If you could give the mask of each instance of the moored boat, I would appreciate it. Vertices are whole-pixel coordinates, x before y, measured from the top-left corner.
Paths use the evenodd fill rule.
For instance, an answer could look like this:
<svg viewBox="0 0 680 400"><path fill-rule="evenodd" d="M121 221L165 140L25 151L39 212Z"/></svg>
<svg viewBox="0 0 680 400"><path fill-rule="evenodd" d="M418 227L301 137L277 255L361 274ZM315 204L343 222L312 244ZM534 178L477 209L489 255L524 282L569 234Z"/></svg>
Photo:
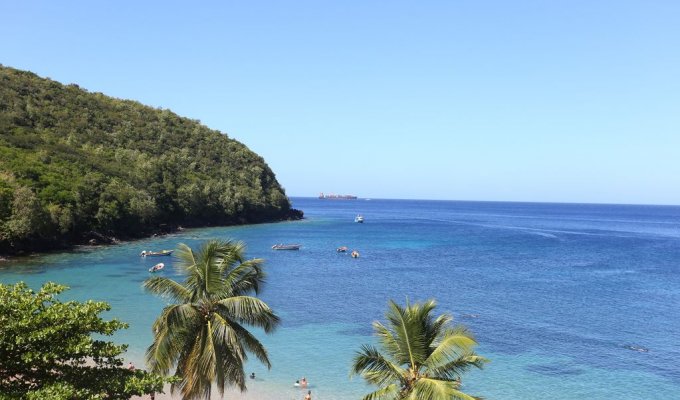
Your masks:
<svg viewBox="0 0 680 400"><path fill-rule="evenodd" d="M300 244L276 244L272 246L272 249L277 250L299 250L301 246Z"/></svg>
<svg viewBox="0 0 680 400"><path fill-rule="evenodd" d="M148 270L150 272L156 272L164 268L164 263L159 263L155 265Z"/></svg>
<svg viewBox="0 0 680 400"><path fill-rule="evenodd" d="M143 257L162 256L170 256L173 252L173 250L163 250L159 252L149 251L144 251L140 252L140 256Z"/></svg>
<svg viewBox="0 0 680 400"><path fill-rule="evenodd" d="M351 257L354 258L359 258L359 252L355 250L354 249L351 253Z"/></svg>
<svg viewBox="0 0 680 400"><path fill-rule="evenodd" d="M362 215L358 215L356 216L354 221L357 223L363 223L364 221L364 217Z"/></svg>
<svg viewBox="0 0 680 400"><path fill-rule="evenodd" d="M349 249L347 248L349 247L344 246L337 248L337 250L336 251L340 253L341 252L345 252Z"/></svg>

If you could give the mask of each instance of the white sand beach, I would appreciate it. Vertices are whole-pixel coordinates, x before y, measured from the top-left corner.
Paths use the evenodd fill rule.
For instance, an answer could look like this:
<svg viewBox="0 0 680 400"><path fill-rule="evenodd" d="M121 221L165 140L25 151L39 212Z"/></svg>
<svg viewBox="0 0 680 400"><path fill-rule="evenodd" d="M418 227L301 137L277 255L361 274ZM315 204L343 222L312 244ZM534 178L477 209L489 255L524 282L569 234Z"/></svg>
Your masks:
<svg viewBox="0 0 680 400"><path fill-rule="evenodd" d="M225 390L223 399L238 400L302 400L309 389L312 391L312 400L340 400L343 398L334 396L332 393L324 393L323 390L317 390L313 388L280 387L263 386L264 382L257 382L256 380L255 384L249 384L247 392L241 392L235 388ZM165 393L155 395L155 400L181 400L181 396L178 392L171 396L169 385L166 384ZM135 396L131 400L148 400L152 397L147 396ZM212 398L216 399L220 399L219 393L216 388L213 388Z"/></svg>

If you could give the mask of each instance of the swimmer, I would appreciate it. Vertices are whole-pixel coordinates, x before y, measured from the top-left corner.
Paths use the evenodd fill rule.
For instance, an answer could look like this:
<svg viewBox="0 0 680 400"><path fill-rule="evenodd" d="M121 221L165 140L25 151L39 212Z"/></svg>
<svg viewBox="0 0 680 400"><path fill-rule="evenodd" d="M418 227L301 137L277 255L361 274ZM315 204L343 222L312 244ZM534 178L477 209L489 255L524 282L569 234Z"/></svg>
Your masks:
<svg viewBox="0 0 680 400"><path fill-rule="evenodd" d="M256 377L254 372L252 372L250 376L251 379L255 379L255 377Z"/></svg>
<svg viewBox="0 0 680 400"><path fill-rule="evenodd" d="M310 400L312 399L311 394L311 390L309 390L306 395L305 394L304 400Z"/></svg>

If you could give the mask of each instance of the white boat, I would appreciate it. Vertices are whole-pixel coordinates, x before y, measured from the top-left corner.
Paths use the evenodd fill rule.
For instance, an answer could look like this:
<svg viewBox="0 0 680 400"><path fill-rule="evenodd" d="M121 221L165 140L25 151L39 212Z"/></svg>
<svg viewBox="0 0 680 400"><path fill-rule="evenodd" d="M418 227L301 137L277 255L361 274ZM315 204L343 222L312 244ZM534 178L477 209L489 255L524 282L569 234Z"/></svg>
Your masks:
<svg viewBox="0 0 680 400"><path fill-rule="evenodd" d="M162 256L170 256L173 252L173 250L163 250L159 252L149 251L144 251L140 252L140 256L143 257Z"/></svg>
<svg viewBox="0 0 680 400"><path fill-rule="evenodd" d="M158 263L149 269L149 272L155 272L160 270L164 268L164 263Z"/></svg>
<svg viewBox="0 0 680 400"><path fill-rule="evenodd" d="M363 223L364 221L364 217L361 215L357 215L355 218L354 222L359 223Z"/></svg>

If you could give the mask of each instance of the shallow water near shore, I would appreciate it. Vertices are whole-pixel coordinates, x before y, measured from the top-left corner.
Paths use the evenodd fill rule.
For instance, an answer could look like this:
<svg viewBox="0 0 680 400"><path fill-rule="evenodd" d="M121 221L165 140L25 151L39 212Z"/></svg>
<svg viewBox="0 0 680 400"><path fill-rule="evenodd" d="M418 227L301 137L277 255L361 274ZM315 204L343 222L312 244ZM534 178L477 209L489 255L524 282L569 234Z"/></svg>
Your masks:
<svg viewBox="0 0 680 400"><path fill-rule="evenodd" d="M172 258L139 258L141 250L174 249L179 242L194 246L210 238L232 238L246 242L248 256L266 259L268 282L261 296L282 316L282 326L272 335L257 333L270 351L271 371L254 361L247 363L247 373L256 372L257 380L248 382L251 393L244 398L301 399L305 393L291 384L306 375L315 399L355 399L372 390L359 378L348 378L353 353L372 339L371 322L382 318L389 298L403 302L436 298L439 312L448 312L472 329L480 344L477 352L493 360L484 371L472 371L464 380L464 391L491 399L610 399L673 398L680 392L680 259L680 207L383 200L328 200L293 198L294 207L304 210L306 220L240 227L195 229L172 235L106 247L92 247L0 264L0 282L9 283L23 280L36 288L48 280L71 286L64 299L109 301L113 309L106 315L128 321L130 328L115 335L114 340L131 345L126 357L142 367L144 351L151 341L151 325L165 302L142 291L141 285L155 262L167 263L161 275L178 278L172 267ZM302 243L300 251L272 251L274 243ZM358 260L334 250L342 245L361 252ZM352 222L359 212L366 218L363 225Z"/></svg>

